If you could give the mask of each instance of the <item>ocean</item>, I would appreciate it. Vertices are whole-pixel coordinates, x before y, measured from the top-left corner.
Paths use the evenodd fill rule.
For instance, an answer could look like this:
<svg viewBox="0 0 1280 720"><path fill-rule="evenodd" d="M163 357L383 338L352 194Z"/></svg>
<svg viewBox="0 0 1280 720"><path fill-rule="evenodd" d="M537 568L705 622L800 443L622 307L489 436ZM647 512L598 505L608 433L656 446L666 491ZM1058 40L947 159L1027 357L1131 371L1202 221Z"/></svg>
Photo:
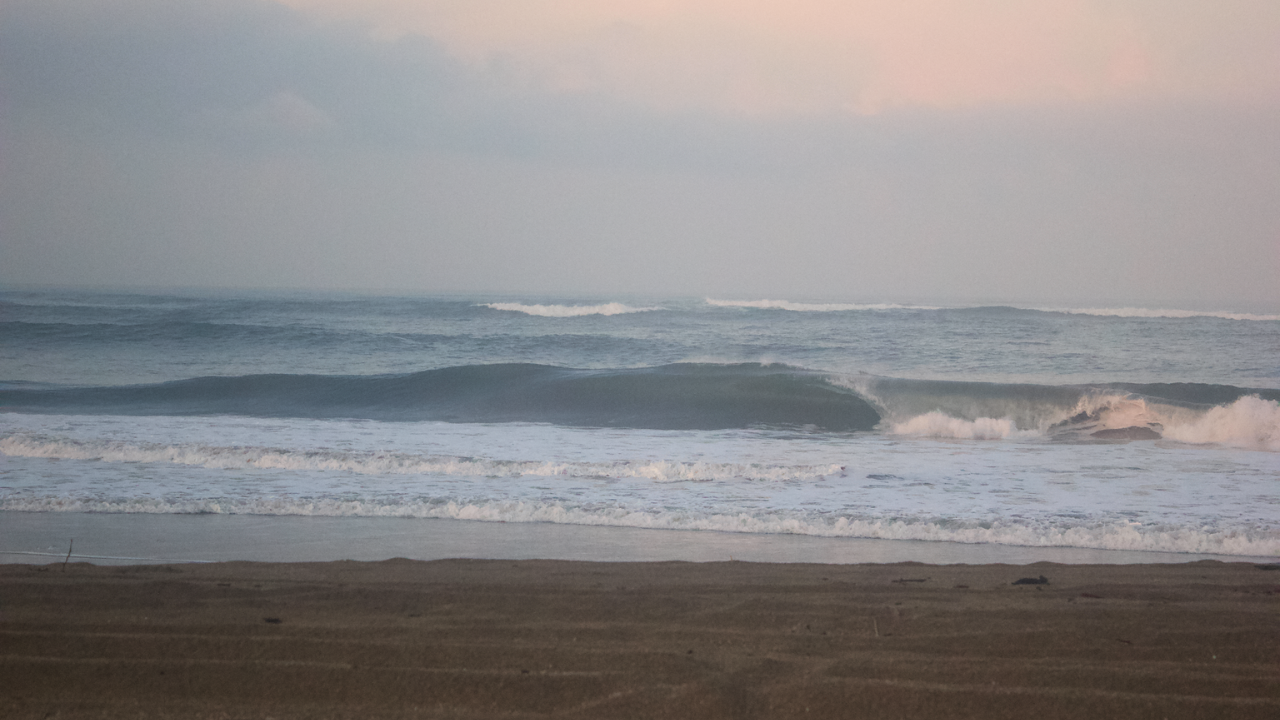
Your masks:
<svg viewBox="0 0 1280 720"><path fill-rule="evenodd" d="M70 531L84 554L93 534L116 536L104 559L183 559L267 559L271 536L311 532L312 559L375 558L392 535L396 554L671 559L702 559L785 547L791 560L865 559L869 540L922 560L979 558L992 549L1008 549L1021 559L1089 557L1122 550L1125 558L1280 557L1280 315L1131 308L1008 306L956 307L782 301L749 297L653 298L408 297L251 292L132 293L60 290L0 291L0 555L60 558ZM147 523L161 522L169 544L129 540Z"/></svg>

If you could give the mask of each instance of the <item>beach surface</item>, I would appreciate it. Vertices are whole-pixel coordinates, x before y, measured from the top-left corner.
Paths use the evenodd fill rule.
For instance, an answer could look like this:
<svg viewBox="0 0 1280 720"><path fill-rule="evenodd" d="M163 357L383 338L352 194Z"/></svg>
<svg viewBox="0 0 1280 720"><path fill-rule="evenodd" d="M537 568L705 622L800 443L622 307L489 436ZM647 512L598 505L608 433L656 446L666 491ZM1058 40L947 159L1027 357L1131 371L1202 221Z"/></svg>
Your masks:
<svg viewBox="0 0 1280 720"><path fill-rule="evenodd" d="M0 565L0 716L15 718L106 717L154 718L437 717L443 718L640 717L710 718L797 717L1097 718L1280 718L1280 570L1271 564L1206 562L1140 565L929 565L917 563L850 565L714 562L609 563L537 560L393 560L379 562L154 564L103 566L81 563Z"/></svg>

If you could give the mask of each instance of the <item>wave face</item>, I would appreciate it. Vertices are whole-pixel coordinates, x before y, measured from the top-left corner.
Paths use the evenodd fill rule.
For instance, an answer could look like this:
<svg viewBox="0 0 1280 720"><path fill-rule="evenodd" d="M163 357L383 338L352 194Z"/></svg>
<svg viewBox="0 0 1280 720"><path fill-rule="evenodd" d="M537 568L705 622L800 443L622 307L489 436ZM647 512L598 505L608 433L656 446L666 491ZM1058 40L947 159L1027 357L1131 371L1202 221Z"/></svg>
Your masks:
<svg viewBox="0 0 1280 720"><path fill-rule="evenodd" d="M609 316L661 310L657 307L634 307L616 302L594 305L573 305L502 303L486 303L481 305L489 309L522 313L533 316L561 318L595 315Z"/></svg>
<svg viewBox="0 0 1280 720"><path fill-rule="evenodd" d="M0 388L0 406L23 411L165 415L229 414L264 417L349 418L408 421L435 420L463 423L536 422L575 426L648 428L673 430L804 426L827 431L872 430L881 417L866 401L827 383L822 375L784 366L676 364L652 368L597 371L524 364L502 364L446 368L399 376L345 377L302 375L254 375L235 377L209 377L140 386L72 388Z"/></svg>

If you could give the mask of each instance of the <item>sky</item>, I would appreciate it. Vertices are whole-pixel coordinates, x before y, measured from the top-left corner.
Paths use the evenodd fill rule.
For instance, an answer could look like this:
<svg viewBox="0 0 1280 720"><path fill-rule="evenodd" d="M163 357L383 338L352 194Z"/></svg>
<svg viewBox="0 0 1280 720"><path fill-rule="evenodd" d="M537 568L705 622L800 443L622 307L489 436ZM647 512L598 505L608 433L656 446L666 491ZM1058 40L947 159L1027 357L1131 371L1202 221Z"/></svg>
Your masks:
<svg viewBox="0 0 1280 720"><path fill-rule="evenodd" d="M1280 4L1272 0L681 0L0 0L0 283L149 287L299 288L391 292L615 297L660 295L949 303L1063 303L1276 312L1280 302Z"/></svg>

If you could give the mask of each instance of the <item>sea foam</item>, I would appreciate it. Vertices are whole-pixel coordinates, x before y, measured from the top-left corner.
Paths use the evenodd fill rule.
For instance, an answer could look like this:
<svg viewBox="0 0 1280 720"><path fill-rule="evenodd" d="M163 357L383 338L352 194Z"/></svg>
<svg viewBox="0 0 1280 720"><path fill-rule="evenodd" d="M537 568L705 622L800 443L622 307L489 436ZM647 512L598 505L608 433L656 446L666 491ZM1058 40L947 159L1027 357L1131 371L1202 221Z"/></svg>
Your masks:
<svg viewBox="0 0 1280 720"><path fill-rule="evenodd" d="M1254 450L1280 452L1280 403L1263 399L1257 396L1245 396L1226 406L1213 407L1199 415L1176 424L1170 424L1165 427L1164 436L1177 441L1198 444L1212 443Z"/></svg>
<svg viewBox="0 0 1280 720"><path fill-rule="evenodd" d="M896 435L945 438L986 440L1038 436L1039 432L1032 430L1019 430L1012 419L983 417L972 420L951 417L941 412L933 411L902 422L890 424L890 432Z"/></svg>
<svg viewBox="0 0 1280 720"><path fill-rule="evenodd" d="M111 441L90 441L16 434L0 438L0 453L9 456L72 460L92 460L116 463L167 463L216 469L274 469L300 471L340 471L366 475L405 474L468 477L498 477L549 476L635 478L658 482L709 481L735 479L774 481L809 481L841 473L844 468L838 465L784 465L753 463L682 462L662 460L605 462L521 461L395 453L381 453L311 450L307 451L260 447L225 447L191 444L140 444Z"/></svg>

